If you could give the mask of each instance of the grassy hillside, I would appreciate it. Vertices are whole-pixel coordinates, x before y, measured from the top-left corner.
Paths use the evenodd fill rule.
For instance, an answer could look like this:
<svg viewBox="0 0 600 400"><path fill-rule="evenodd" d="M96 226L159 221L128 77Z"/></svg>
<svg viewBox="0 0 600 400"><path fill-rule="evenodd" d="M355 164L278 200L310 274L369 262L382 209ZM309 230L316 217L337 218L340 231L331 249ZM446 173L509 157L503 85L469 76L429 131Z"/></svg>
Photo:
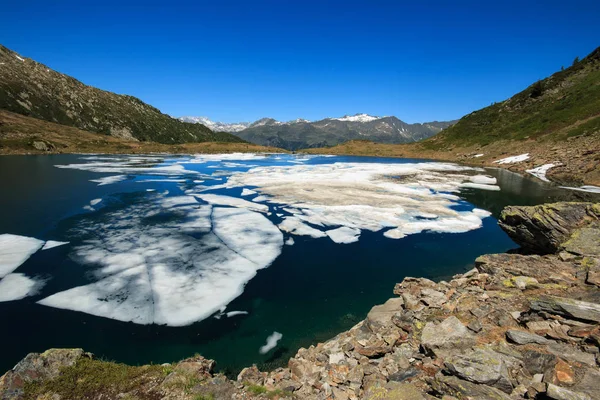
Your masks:
<svg viewBox="0 0 600 400"><path fill-rule="evenodd" d="M0 110L0 154L37 154L60 153L125 153L129 154L160 153L188 154L199 153L265 152L282 152L281 149L260 146L248 143L230 142L211 142L172 144L172 145L146 141L146 142L135 141L84 131L77 128L49 122L35 118L29 117L3 110Z"/></svg>
<svg viewBox="0 0 600 400"><path fill-rule="evenodd" d="M120 95L88 86L73 78L55 71L44 65L23 57L0 44L0 108L20 114L85 130L130 140L151 141L169 144L179 143L212 141L225 142L243 142L243 140L229 133L217 133L200 124L185 123L162 113L157 109L132 96Z"/></svg>
<svg viewBox="0 0 600 400"><path fill-rule="evenodd" d="M560 71L545 79L537 82L509 99L474 112L464 117L456 124L444 130L441 134L424 142L426 148L441 149L450 146L487 145L502 140L523 141L533 139L538 140L559 141L568 137L597 134L600 130L600 47L582 60L565 69Z"/></svg>

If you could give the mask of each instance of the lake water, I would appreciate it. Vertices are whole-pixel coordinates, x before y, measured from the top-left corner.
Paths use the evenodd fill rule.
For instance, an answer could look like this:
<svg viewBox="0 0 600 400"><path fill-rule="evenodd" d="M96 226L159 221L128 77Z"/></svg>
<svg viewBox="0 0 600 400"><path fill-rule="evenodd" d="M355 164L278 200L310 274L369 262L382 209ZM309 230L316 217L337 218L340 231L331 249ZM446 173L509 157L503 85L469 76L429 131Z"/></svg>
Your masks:
<svg viewBox="0 0 600 400"><path fill-rule="evenodd" d="M121 156L65 155L0 157L0 321L0 340L5 344L0 359L0 372L8 369L27 354L55 347L80 347L101 357L132 364L172 362L198 353L216 360L218 369L231 374L255 362L263 369L283 365L299 349L329 338L362 320L371 307L391 297L394 284L409 275L441 280L472 268L475 258L481 254L506 251L517 247L497 225L496 217L505 205L529 205L559 200L592 200L591 194L558 189L542 182L499 169L478 169L424 160L350 157L239 154L219 156ZM276 331L282 338L263 347Z"/></svg>

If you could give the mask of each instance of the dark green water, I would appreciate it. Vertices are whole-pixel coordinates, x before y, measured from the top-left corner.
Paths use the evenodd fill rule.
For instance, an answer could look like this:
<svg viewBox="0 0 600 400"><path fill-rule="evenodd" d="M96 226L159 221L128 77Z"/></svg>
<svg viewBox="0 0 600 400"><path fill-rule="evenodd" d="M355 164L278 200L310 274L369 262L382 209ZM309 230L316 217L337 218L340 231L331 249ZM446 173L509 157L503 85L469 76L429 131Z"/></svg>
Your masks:
<svg viewBox="0 0 600 400"><path fill-rule="evenodd" d="M285 246L273 264L262 270L245 286L244 292L227 306L227 310L247 310L248 315L217 319L211 318L183 327L140 325L39 305L37 301L61 290L93 281L88 270L71 256L78 239L72 235L72 229L83 221L101 219L111 211L120 209L148 194L147 189L169 190L170 195L178 195L191 186L194 176L183 173L177 176L188 182L138 182L139 175L128 173L128 179L115 184L99 186L89 180L108 175L73 169L58 169L55 165L85 162L77 155L0 157L0 234L8 233L48 240L70 240L71 244L33 254L16 272L43 277L48 281L39 294L20 300L0 303L0 340L5 344L0 360L0 371L7 370L28 353L55 347L81 347L102 357L132 364L172 362L199 353L216 360L219 368L232 373L255 362L263 369L281 365L300 348L325 340L361 321L373 305L381 303L391 296L394 284L409 275L441 280L472 268L475 258L481 254L506 251L516 246L498 227L495 218L505 205L530 205L560 200L590 200L592 195L560 189L504 170L486 170L486 174L497 177L501 191L462 189L457 207L469 209L475 206L492 212L493 217L484 218L482 228L463 233L420 233L397 240L386 239L380 232L363 231L358 242L342 245L334 243L327 238L294 237L295 245ZM319 158L310 159L307 164L342 162L405 163L416 160L344 157ZM254 166L286 165L290 159L272 158L239 162L248 166L233 166L228 168L243 171ZM274 330L284 335L276 348L262 356L257 350ZM217 171L208 167L216 163L186 164L186 169L208 174ZM95 198L102 198L105 205L92 212L81 209ZM270 218L276 224L281 219L273 214Z"/></svg>

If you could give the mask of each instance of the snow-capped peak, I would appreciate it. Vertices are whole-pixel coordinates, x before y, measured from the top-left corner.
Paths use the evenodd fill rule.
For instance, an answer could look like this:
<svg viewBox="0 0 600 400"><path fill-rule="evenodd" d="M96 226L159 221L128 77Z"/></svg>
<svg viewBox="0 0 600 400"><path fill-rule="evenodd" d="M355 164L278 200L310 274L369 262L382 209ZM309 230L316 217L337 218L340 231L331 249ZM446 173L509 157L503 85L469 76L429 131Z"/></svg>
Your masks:
<svg viewBox="0 0 600 400"><path fill-rule="evenodd" d="M380 117L370 115L362 113L363 114L357 114L352 116L346 115L344 117L338 118L330 118L332 119L341 121L354 122L368 122L380 119Z"/></svg>
<svg viewBox="0 0 600 400"><path fill-rule="evenodd" d="M211 120L207 117L199 116L198 117L192 116L179 117L180 121L191 123L198 123L202 124L206 126L210 129L214 131L234 132L238 132L247 128L251 124L248 122L224 123L225 122L215 122Z"/></svg>
<svg viewBox="0 0 600 400"><path fill-rule="evenodd" d="M310 123L310 121L305 119L299 118L297 118L297 119L286 122L289 124L306 123Z"/></svg>

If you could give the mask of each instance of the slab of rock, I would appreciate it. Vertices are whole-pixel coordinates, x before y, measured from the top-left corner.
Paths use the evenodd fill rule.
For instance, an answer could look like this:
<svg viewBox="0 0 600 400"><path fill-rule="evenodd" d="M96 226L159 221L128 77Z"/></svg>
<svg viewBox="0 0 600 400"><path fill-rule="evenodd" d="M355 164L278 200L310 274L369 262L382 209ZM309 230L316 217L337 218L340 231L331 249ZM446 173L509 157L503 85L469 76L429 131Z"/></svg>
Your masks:
<svg viewBox="0 0 600 400"><path fill-rule="evenodd" d="M452 316L447 318L442 322L438 324L432 322L428 322L423 329L421 337L421 344L426 351L436 354L439 350L450 349L454 349L458 350L470 347L475 344L475 336L461 322L458 318Z"/></svg>
<svg viewBox="0 0 600 400"><path fill-rule="evenodd" d="M424 396L423 392L413 385L409 383L389 382L376 388L372 388L369 392L365 394L364 400L378 400L382 399L391 400L425 400L428 398Z"/></svg>
<svg viewBox="0 0 600 400"><path fill-rule="evenodd" d="M557 386L553 384L548 384L546 395L548 398L556 400L594 400L589 396L587 394L574 392L569 390L562 387Z"/></svg>
<svg viewBox="0 0 600 400"><path fill-rule="evenodd" d="M391 298L383 304L375 306L371 309L367 315L366 322L367 326L371 329L372 332L377 332L390 326L393 325L392 318L397 312L402 311L404 302L402 297L398 297L394 298Z"/></svg>
<svg viewBox="0 0 600 400"><path fill-rule="evenodd" d="M447 372L460 378L474 383L483 384L497 388L508 394L512 392L513 388L506 363L505 364L503 355L487 348L480 348L466 354L450 356L445 359L445 367Z"/></svg>
<svg viewBox="0 0 600 400"><path fill-rule="evenodd" d="M41 381L55 378L59 375L61 368L72 366L79 360L84 357L92 357L91 353L86 353L81 349L51 349L43 353L30 353L22 360L10 371L0 378L0 399L16 398L22 395L25 384L35 381Z"/></svg>
<svg viewBox="0 0 600 400"><path fill-rule="evenodd" d="M573 231L600 220L600 205L592 203L578 203L560 202L562 203L544 204L530 207L518 206L514 207L510 206L505 208L500 215L499 224L515 242L525 249L538 254L546 254L555 253L561 249L561 245L569 239Z"/></svg>
<svg viewBox="0 0 600 400"><path fill-rule="evenodd" d="M531 308L536 311L543 311L552 314L560 315L564 317L596 322L600 322L600 304L581 301L573 299L553 296L544 296L534 299L530 302Z"/></svg>
<svg viewBox="0 0 600 400"><path fill-rule="evenodd" d="M498 389L486 385L478 384L463 380L453 376L446 376L438 374L428 382L436 392L445 395L449 395L461 399L468 399L511 400L511 397Z"/></svg>
<svg viewBox="0 0 600 400"><path fill-rule="evenodd" d="M562 244L562 248L566 251L573 254L584 256L600 256L600 226L593 226L582 228L574 231L566 242Z"/></svg>
<svg viewBox="0 0 600 400"><path fill-rule="evenodd" d="M554 367L557 363L558 359L556 355L539 352L530 350L523 353L523 363L524 367L531 375L542 374Z"/></svg>
<svg viewBox="0 0 600 400"><path fill-rule="evenodd" d="M512 342L520 345L531 344L549 344L550 341L541 336L526 331L518 330L508 330L506 333L506 337Z"/></svg>

